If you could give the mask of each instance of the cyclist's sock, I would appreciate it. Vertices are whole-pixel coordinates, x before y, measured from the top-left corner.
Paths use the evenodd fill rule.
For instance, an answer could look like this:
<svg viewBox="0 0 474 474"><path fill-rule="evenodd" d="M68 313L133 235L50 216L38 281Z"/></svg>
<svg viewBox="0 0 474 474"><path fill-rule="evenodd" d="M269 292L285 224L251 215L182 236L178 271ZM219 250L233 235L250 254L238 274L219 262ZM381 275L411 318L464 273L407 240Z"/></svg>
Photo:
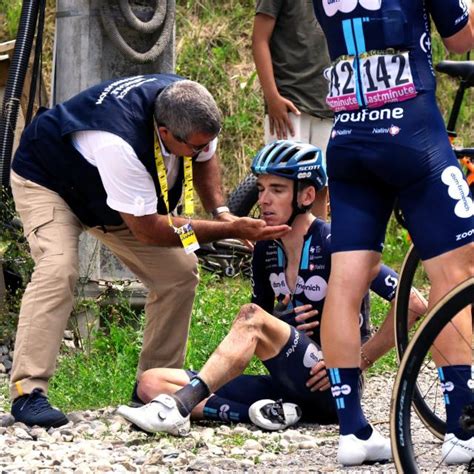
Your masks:
<svg viewBox="0 0 474 474"><path fill-rule="evenodd" d="M467 365L452 365L438 368L438 372L445 401L447 421L447 433L454 433L458 439L466 440L472 437L472 433L469 434L462 430L459 420L465 406L474 402L473 392L470 386L473 382L471 376L471 366Z"/></svg>
<svg viewBox="0 0 474 474"><path fill-rule="evenodd" d="M331 386L331 391L336 404L340 427L340 435L354 434L361 439L367 439L371 436L372 431L364 415L361 407L359 391L359 384L360 368L331 368L329 371Z"/></svg>
<svg viewBox="0 0 474 474"><path fill-rule="evenodd" d="M249 413L249 405L244 404L215 395L212 395L206 402L203 413L204 415L204 419L213 420L219 420L225 422L241 422L248 423L250 422Z"/></svg>
<svg viewBox="0 0 474 474"><path fill-rule="evenodd" d="M176 403L179 411L182 416L188 416L196 405L209 396L210 392L209 388L205 382L197 375L192 377L189 383L181 389L176 392L173 396L176 400Z"/></svg>

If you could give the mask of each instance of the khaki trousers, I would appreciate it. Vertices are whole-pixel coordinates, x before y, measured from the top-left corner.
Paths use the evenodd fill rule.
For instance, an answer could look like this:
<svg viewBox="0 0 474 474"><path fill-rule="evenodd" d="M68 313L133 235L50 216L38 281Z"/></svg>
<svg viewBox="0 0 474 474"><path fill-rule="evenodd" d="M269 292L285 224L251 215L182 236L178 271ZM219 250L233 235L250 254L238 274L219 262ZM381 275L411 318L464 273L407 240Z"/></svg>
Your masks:
<svg viewBox="0 0 474 474"><path fill-rule="evenodd" d="M145 245L137 241L126 226L108 227L105 232L99 228L86 229L77 218L67 204L57 193L23 178L12 172L11 184L17 211L22 221L35 265L31 280L26 289L21 305L15 347L10 389L12 399L29 392L37 387L43 389L47 394L48 382L55 370L57 356L74 300L74 290L78 275L78 243L81 232L85 229L101 241L126 265L131 269L149 290L145 308L146 320L142 347L137 373L156 367L183 367L195 288L198 282L196 255L186 255L183 249Z"/></svg>

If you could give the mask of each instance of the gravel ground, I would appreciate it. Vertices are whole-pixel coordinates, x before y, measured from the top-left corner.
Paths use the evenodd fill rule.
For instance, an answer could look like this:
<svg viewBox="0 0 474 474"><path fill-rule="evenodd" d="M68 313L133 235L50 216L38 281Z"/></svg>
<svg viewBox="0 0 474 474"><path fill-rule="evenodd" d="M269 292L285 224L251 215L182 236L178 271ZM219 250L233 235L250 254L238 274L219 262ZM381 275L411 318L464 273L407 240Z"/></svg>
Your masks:
<svg viewBox="0 0 474 474"><path fill-rule="evenodd" d="M78 473L101 472L141 472L145 473L194 471L199 472L307 472L395 472L393 463L378 464L342 469L335 461L337 442L337 430L336 426L300 425L282 432L266 433L247 425L230 426L207 423L194 424L190 435L185 438L176 438L165 435L149 435L133 430L111 407L100 410L69 413L70 423L63 427L46 431L40 428L29 428L20 423L11 424L11 417L0 409L0 473L23 472L28 473L39 472ZM391 376L383 377L372 377L366 385L364 400L370 419L383 434L387 435L390 398ZM428 431L419 428L414 437L420 447L422 472L466 472L466 466L451 468L439 465L441 443L433 438ZM5 404L0 398L0 406Z"/></svg>

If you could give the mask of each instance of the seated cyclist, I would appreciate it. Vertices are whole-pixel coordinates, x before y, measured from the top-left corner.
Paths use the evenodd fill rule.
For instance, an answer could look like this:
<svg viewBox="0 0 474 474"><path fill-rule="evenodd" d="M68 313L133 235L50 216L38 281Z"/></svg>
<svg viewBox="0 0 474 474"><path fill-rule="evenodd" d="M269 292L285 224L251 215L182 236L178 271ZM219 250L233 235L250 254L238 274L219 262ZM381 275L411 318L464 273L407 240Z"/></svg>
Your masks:
<svg viewBox="0 0 474 474"><path fill-rule="evenodd" d="M325 424L337 422L336 406L329 389L329 382L320 348L319 322L323 307L330 270L331 245L329 224L314 217L309 211L317 193L327 183L320 150L314 146L282 140L266 145L253 160L252 170L258 177L259 204L262 217L268 225L289 224L292 230L280 240L257 242L253 257L253 303L242 307L227 335L198 374L185 370L162 368L147 370L139 380L138 395L147 405L139 408L119 407L119 414L148 432L162 431L177 435L189 431L189 419L208 419L231 422L251 422L265 429L281 429L297 422L302 415L303 420ZM393 313L392 309L376 336L369 337L369 299L367 294L360 307L360 336L363 343L361 370L366 368L393 346ZM397 273L383 265L370 288L389 302L393 299L398 279ZM241 375L253 355L257 356L269 370L269 375ZM425 312L424 300L413 290L410 305L410 320Z"/></svg>

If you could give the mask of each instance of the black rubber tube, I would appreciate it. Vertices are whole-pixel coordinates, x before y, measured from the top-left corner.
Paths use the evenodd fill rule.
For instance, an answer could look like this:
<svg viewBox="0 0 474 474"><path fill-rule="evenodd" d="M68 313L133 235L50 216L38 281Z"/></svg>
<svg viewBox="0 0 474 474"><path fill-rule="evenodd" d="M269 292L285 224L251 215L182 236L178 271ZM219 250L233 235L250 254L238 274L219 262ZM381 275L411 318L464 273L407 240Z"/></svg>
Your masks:
<svg viewBox="0 0 474 474"><path fill-rule="evenodd" d="M23 2L16 42L11 64L9 70L7 82L0 117L0 184L7 189L9 186L9 182L11 158L14 136L22 92L36 28L39 6L39 0L24 0Z"/></svg>

